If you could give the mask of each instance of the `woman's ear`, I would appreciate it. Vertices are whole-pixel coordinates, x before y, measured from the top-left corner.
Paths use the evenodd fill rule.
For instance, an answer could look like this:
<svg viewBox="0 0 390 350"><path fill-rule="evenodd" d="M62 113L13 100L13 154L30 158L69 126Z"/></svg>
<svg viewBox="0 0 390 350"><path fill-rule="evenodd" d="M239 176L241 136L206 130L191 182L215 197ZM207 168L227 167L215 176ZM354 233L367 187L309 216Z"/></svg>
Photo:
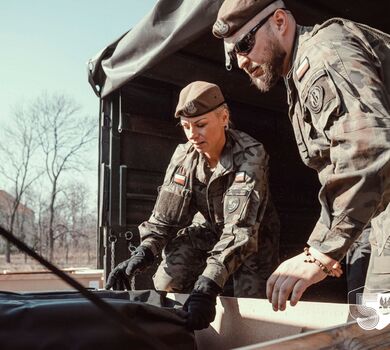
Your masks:
<svg viewBox="0 0 390 350"><path fill-rule="evenodd" d="M225 128L227 128L229 124L229 113L227 109L225 107L222 112L222 121Z"/></svg>

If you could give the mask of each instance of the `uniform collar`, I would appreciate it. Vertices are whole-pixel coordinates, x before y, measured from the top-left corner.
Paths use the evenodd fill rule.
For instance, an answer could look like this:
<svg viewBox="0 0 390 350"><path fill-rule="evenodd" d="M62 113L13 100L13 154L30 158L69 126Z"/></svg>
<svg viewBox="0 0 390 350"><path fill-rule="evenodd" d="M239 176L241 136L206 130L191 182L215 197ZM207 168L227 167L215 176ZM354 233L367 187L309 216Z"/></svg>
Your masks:
<svg viewBox="0 0 390 350"><path fill-rule="evenodd" d="M293 77L294 72L297 66L300 62L298 61L300 60L299 53L299 49L303 42L307 40L308 36L304 34L306 34L311 31L313 27L309 27L297 25L296 28L294 43L293 53L291 61L291 67L289 71L284 79L286 86L288 83Z"/></svg>
<svg viewBox="0 0 390 350"><path fill-rule="evenodd" d="M211 180L217 177L223 176L229 173L234 171L234 154L241 152L246 147L252 146L252 143L248 143L244 145L240 144L240 137L239 132L233 129L227 129L226 132L226 142L222 151L221 156L216 168L211 177ZM207 162L203 155L199 154L198 163L197 178L201 181L206 178L207 174L206 174L204 169L207 163ZM259 142L253 139L253 145L259 144Z"/></svg>
<svg viewBox="0 0 390 350"><path fill-rule="evenodd" d="M233 154L232 150L233 146L233 141L230 133L228 129L225 134L226 136L226 142L221 154L221 156L214 173L214 176L218 176L223 175L230 171L233 167Z"/></svg>
<svg viewBox="0 0 390 350"><path fill-rule="evenodd" d="M207 184L211 176L209 173L210 171L208 168L208 163L204 155L198 153L198 165L196 169L196 176L198 180L204 184Z"/></svg>

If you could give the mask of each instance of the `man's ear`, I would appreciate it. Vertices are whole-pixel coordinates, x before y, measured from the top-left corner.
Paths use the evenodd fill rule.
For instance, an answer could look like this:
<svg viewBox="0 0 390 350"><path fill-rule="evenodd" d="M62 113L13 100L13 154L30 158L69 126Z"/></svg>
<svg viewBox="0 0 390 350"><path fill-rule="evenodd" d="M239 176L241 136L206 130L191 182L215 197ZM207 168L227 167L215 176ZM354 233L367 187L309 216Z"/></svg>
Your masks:
<svg viewBox="0 0 390 350"><path fill-rule="evenodd" d="M288 22L287 17L288 15L286 11L282 9L277 9L274 14L273 17L274 22L278 31L282 34L286 31Z"/></svg>

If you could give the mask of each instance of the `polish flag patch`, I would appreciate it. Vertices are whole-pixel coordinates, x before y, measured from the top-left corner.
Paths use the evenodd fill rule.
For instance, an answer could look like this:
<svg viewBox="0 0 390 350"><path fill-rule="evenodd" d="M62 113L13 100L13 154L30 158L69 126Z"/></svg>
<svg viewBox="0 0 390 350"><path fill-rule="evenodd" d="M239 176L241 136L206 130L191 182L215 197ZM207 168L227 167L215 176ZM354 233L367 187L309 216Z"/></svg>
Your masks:
<svg viewBox="0 0 390 350"><path fill-rule="evenodd" d="M186 181L186 176L176 173L174 176L174 182L179 185L184 186Z"/></svg>
<svg viewBox="0 0 390 350"><path fill-rule="evenodd" d="M245 182L246 176L246 172L244 171L240 171L242 172L237 172L235 178L235 182Z"/></svg>
<svg viewBox="0 0 390 350"><path fill-rule="evenodd" d="M302 62L301 62L299 66L296 70L296 74L298 79L299 82L308 70L310 68L310 64L308 59L306 56Z"/></svg>

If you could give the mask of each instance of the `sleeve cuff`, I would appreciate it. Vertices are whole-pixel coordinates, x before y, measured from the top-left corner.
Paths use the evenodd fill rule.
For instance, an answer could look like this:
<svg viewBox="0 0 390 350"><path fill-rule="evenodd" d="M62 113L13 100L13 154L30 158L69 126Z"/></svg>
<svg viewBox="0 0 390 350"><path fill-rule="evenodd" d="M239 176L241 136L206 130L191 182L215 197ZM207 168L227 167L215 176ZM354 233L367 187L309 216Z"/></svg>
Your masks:
<svg viewBox="0 0 390 350"><path fill-rule="evenodd" d="M223 264L219 264L213 263L212 264L208 263L205 269L201 275L210 279L216 283L222 290L224 286L229 277L229 273L228 272Z"/></svg>
<svg viewBox="0 0 390 350"><path fill-rule="evenodd" d="M157 243L156 245L156 243L155 240L151 239L144 239L146 240L142 241L141 245L145 247L150 249L150 250L153 254L154 257L158 256L161 252L162 248L161 250Z"/></svg>
<svg viewBox="0 0 390 350"><path fill-rule="evenodd" d="M354 241L358 238L364 228L364 224L345 215L342 219L335 219L330 229L320 221L318 221L307 243L322 253L327 255L336 260L340 261L345 255Z"/></svg>

